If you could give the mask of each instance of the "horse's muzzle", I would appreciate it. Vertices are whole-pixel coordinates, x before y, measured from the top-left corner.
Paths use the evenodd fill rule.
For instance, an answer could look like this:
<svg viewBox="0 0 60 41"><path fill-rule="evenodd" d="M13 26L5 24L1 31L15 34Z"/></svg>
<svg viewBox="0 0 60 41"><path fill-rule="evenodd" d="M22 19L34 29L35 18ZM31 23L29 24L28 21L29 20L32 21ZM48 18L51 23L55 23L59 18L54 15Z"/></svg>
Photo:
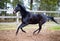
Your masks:
<svg viewBox="0 0 60 41"><path fill-rule="evenodd" d="M13 14L16 14L16 11L13 11Z"/></svg>

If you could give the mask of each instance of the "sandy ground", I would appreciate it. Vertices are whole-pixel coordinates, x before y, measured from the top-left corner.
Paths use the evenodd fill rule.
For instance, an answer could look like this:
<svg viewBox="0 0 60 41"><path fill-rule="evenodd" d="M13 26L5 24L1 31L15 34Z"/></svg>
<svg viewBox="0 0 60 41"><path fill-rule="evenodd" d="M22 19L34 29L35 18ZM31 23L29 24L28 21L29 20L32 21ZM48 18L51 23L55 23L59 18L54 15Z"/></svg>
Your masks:
<svg viewBox="0 0 60 41"><path fill-rule="evenodd" d="M60 41L60 31L54 31L46 29L42 29L40 33L36 35L33 35L33 31L37 29L30 28L32 29L26 29L26 32L28 33L23 33L20 29L18 35L16 36L15 34L16 30L0 30L0 41Z"/></svg>

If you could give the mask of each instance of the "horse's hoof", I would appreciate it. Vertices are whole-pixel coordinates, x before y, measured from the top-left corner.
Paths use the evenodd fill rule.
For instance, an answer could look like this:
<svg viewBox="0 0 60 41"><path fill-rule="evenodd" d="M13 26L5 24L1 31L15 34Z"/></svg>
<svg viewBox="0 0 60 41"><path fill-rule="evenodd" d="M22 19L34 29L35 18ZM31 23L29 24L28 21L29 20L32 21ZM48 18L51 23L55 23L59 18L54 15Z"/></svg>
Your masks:
<svg viewBox="0 0 60 41"><path fill-rule="evenodd" d="M16 35L17 37L17 34Z"/></svg>
<svg viewBox="0 0 60 41"><path fill-rule="evenodd" d="M25 33L26 33L26 31L22 31Z"/></svg>
<svg viewBox="0 0 60 41"><path fill-rule="evenodd" d="M38 32L36 33L34 32L33 31L33 35L38 35L40 33Z"/></svg>
<svg viewBox="0 0 60 41"><path fill-rule="evenodd" d="M33 32L33 35L35 35L35 32Z"/></svg>
<svg viewBox="0 0 60 41"><path fill-rule="evenodd" d="M26 31L22 30L22 32L26 33Z"/></svg>
<svg viewBox="0 0 60 41"><path fill-rule="evenodd" d="M16 36L18 33L18 31L16 31Z"/></svg>
<svg viewBox="0 0 60 41"><path fill-rule="evenodd" d="M33 35L38 35L35 33L33 33Z"/></svg>
<svg viewBox="0 0 60 41"><path fill-rule="evenodd" d="M19 33L16 33L16 37L17 35Z"/></svg>

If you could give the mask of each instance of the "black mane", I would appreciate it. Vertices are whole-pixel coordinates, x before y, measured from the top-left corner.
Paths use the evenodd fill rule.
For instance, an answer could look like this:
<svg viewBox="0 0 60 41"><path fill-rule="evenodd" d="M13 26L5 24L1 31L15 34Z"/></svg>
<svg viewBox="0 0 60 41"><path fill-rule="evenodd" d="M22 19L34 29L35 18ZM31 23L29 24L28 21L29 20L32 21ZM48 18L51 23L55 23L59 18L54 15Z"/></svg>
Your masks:
<svg viewBox="0 0 60 41"><path fill-rule="evenodd" d="M21 4L17 4L17 7L18 5L21 9L26 11L26 10L25 6Z"/></svg>

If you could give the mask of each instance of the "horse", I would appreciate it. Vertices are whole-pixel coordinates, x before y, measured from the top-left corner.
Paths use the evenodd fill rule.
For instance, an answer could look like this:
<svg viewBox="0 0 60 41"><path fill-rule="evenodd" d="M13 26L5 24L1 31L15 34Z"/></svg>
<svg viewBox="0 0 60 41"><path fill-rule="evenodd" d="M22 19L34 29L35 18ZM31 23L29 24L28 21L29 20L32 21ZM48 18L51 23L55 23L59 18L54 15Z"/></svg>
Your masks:
<svg viewBox="0 0 60 41"><path fill-rule="evenodd" d="M42 14L32 14L31 12L27 11L25 7L23 5L19 4L18 3L13 12L15 15L19 10L22 18L21 19L22 22L17 29L16 34L17 36L19 29L23 30L21 31L25 33L27 32L22 29L29 24L38 24L39 26L39 28L32 33L35 34L35 32L39 33L42 28L42 26L47 20L51 20L55 22L56 23L57 23L54 19L54 17L49 16Z"/></svg>

